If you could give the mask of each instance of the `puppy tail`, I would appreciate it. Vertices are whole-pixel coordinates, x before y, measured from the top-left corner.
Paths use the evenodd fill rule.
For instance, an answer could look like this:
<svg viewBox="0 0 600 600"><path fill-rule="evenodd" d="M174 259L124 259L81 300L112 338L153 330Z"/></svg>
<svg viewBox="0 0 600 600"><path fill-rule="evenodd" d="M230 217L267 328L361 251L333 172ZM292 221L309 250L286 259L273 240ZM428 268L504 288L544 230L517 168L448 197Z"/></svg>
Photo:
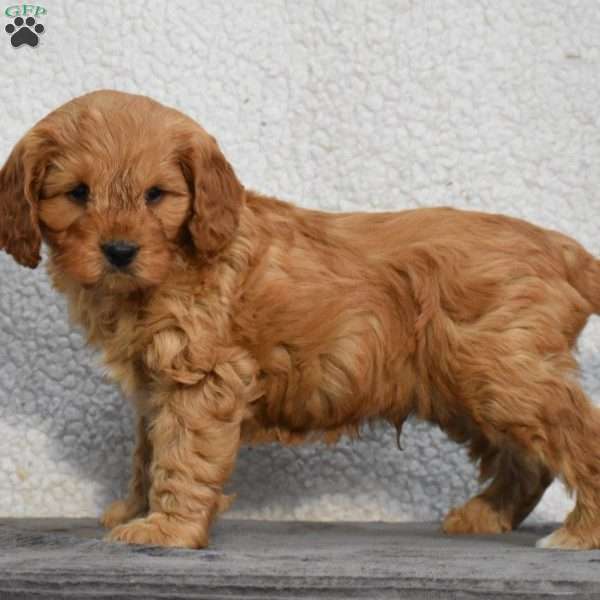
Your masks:
<svg viewBox="0 0 600 600"><path fill-rule="evenodd" d="M578 244L572 240L563 237L562 246L563 258L566 264L568 277L571 284L591 304L595 314L600 314L600 261L590 254Z"/></svg>
<svg viewBox="0 0 600 600"><path fill-rule="evenodd" d="M587 289L590 295L586 296L593 306L595 313L600 315L600 260L592 258L588 273Z"/></svg>

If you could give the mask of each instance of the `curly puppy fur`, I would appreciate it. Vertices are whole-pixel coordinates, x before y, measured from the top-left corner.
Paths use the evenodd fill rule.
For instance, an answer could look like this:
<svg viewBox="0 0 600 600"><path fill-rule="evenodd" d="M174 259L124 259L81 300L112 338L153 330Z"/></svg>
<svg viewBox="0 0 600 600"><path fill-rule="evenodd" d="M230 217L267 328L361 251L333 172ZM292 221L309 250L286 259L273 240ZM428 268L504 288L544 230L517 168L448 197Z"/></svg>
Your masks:
<svg viewBox="0 0 600 600"><path fill-rule="evenodd" d="M545 547L600 548L600 414L577 383L573 347L590 314L600 313L600 263L571 238L509 217L439 208L375 214L329 214L305 209L243 189L215 141L194 120L144 97L102 90L74 99L43 119L17 144L0 173L0 245L24 266L38 265L42 240L49 246L49 271L55 287L68 297L72 318L86 330L90 343L102 348L108 366L134 404L138 417L134 472L128 497L112 505L103 516L111 540L188 547L206 546L211 521L230 501L222 492L241 444L269 441L293 443L309 439L333 441L343 434L354 434L366 420L385 419L399 429L410 413L440 426L454 440L467 444L489 486L474 498L449 513L442 526L447 533L496 533L513 529L528 515L556 475L577 495L576 506L562 527L542 542ZM101 248L115 240L138 246L138 253L128 266L112 266Z"/></svg>

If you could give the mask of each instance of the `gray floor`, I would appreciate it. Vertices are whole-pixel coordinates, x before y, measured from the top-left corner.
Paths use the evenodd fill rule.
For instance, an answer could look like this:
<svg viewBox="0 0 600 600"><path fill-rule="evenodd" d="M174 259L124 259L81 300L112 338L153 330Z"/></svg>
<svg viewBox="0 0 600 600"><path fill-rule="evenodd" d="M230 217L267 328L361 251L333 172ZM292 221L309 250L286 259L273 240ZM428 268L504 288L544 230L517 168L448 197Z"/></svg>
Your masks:
<svg viewBox="0 0 600 600"><path fill-rule="evenodd" d="M174 550L152 547L129 547L101 542L103 532L93 520L27 519L1 519L0 524L0 599L69 598L151 599L219 599L374 598L442 599L503 598L600 598L600 551L570 552L534 549L535 539L549 531L550 527L527 528L507 535L484 537L446 537L440 533L437 524L290 523L222 520L215 527L210 548L202 551Z"/></svg>

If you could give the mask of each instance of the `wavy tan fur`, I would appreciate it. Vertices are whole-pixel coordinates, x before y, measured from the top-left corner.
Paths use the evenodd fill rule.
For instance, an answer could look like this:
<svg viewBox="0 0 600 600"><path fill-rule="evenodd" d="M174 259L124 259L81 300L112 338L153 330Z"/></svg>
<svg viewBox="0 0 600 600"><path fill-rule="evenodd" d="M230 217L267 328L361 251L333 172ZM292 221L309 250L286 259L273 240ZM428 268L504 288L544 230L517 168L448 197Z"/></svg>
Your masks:
<svg viewBox="0 0 600 600"><path fill-rule="evenodd" d="M103 516L111 540L189 547L206 546L211 520L231 502L222 492L241 444L274 441L292 443L355 434L366 420L385 419L398 428L411 413L443 428L453 440L467 444L489 487L447 516L442 527L448 533L496 533L513 529L529 514L553 478L559 476L577 496L576 507L559 530L542 543L548 547L600 548L600 416L579 385L573 347L590 314L600 313L600 263L572 239L513 218L444 208L370 214L331 214L303 209L244 189L213 138L187 116L140 96L103 91L77 98L45 117L19 144L0 173L0 245L29 267L38 263L39 232L50 249L49 271L56 288L68 297L72 318L85 329L90 343L103 349L106 363L136 407L138 422L133 478L127 498L112 505ZM99 245L113 239L134 241L141 250L127 271L113 270L104 258ZM82 182L90 187L87 203L76 202L68 192ZM143 194L154 185L165 191L159 202L148 206Z"/></svg>

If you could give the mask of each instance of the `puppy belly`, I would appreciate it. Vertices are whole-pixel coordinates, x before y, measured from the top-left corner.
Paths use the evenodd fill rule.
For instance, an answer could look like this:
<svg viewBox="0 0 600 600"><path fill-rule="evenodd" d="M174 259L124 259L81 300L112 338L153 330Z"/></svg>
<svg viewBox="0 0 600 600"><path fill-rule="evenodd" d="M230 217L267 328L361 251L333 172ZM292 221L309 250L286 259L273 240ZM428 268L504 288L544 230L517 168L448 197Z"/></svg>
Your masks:
<svg viewBox="0 0 600 600"><path fill-rule="evenodd" d="M399 373L398 380L387 381L381 377L362 385L351 373L341 374L338 366L335 367L338 380L332 386L332 379L324 376L315 381L317 373L322 376L327 367L326 363L313 371L308 370L293 377L279 375L265 378L265 396L253 405L251 415L242 426L242 439L249 443L265 443L275 441L286 443L296 443L317 439L333 443L343 435L356 436L361 425L367 420L378 418L387 420L399 428L414 409L413 378L407 374L403 378Z"/></svg>

